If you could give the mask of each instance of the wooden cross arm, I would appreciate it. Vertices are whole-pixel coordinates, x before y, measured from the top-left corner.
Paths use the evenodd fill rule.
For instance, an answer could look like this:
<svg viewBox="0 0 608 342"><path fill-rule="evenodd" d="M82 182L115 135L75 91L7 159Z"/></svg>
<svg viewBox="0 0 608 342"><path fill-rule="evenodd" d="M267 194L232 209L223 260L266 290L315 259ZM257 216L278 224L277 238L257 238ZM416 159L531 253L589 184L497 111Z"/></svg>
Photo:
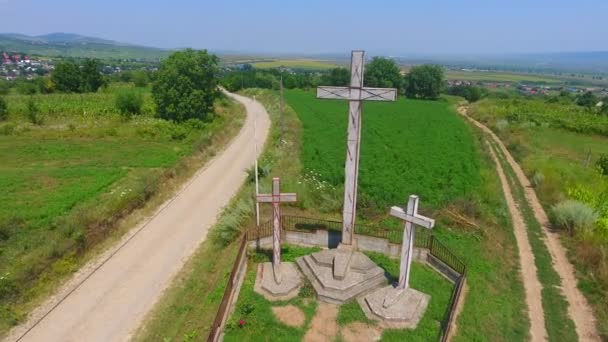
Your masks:
<svg viewBox="0 0 608 342"><path fill-rule="evenodd" d="M343 87L330 87L322 86L317 88L317 98L326 99L360 100L375 101L395 101L397 96L397 89L391 88L373 88L365 87L361 88Z"/></svg>
<svg viewBox="0 0 608 342"><path fill-rule="evenodd" d="M429 229L433 228L435 221L432 219L418 214L412 215L408 214L400 207L395 206L390 209L390 215L397 217L407 222L410 222L416 225Z"/></svg>
<svg viewBox="0 0 608 342"><path fill-rule="evenodd" d="M273 196L272 194L258 194L256 197L258 202L265 203L286 202L296 202L297 197L296 193L281 193L281 194L277 196Z"/></svg>

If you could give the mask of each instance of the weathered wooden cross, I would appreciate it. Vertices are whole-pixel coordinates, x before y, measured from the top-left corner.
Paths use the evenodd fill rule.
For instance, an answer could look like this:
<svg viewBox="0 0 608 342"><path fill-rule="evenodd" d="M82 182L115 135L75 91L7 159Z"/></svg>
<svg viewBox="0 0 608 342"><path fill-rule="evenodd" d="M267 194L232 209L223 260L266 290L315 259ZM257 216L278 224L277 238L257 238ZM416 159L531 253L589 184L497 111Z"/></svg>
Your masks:
<svg viewBox="0 0 608 342"><path fill-rule="evenodd" d="M405 221L400 264L400 274L397 289L405 289L409 287L409 277L414 246L415 230L415 225L419 225L428 229L432 229L434 225L434 220L418 214L418 208L419 198L415 195L411 195L408 200L407 207L405 211L401 207L393 206L390 210L390 215L401 219Z"/></svg>
<svg viewBox="0 0 608 342"><path fill-rule="evenodd" d="M343 216L342 244L348 245L352 245L352 241L354 229L356 212L357 190L357 186L361 129L362 101L396 101L397 90L392 88L374 88L364 87L364 51L353 51L351 57L351 79L350 86L346 87L327 87L325 86L317 88L317 98L326 99L340 99L349 101L348 133L347 138L347 152L345 168L345 186Z"/></svg>
<svg viewBox="0 0 608 342"><path fill-rule="evenodd" d="M281 219L280 204L283 202L296 202L296 193L280 193L280 178L274 177L272 185L272 194L257 194L257 202L266 203L272 203L273 207L273 272L276 283L281 283L280 263L281 251L280 239L281 229Z"/></svg>

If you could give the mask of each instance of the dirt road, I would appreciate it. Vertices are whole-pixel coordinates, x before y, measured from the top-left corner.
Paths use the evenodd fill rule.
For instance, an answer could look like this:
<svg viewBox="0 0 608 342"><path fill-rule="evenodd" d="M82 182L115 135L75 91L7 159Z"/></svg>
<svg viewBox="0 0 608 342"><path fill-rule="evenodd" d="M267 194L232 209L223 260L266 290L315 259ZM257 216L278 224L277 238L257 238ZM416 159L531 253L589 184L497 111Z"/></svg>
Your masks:
<svg viewBox="0 0 608 342"><path fill-rule="evenodd" d="M504 171L492 147L489 146L491 156L496 165L497 170L502 186L503 191L511 218L519 254L519 261L525 293L526 304L528 308L528 316L530 323L530 333L531 341L547 341L547 332L545 327L544 312L542 305L542 285L538 278L534 255L528 238L526 225L524 221L523 216L516 203Z"/></svg>
<svg viewBox="0 0 608 342"><path fill-rule="evenodd" d="M550 230L548 217L539 201L533 188L530 182L521 168L511 155L498 136L486 126L479 122L468 116L466 107L459 107L458 112L487 134L495 142L506 157L507 161L515 173L519 183L524 189L526 199L533 210L536 220L541 224L543 232L546 238L545 242L553 261L553 265L560 277L562 286L561 289L568 303L568 314L575 324L576 332L580 341L600 341L598 332L596 328L596 321L592 309L587 300L578 288L574 268L567 258L566 250L561 244L558 233Z"/></svg>
<svg viewBox="0 0 608 342"><path fill-rule="evenodd" d="M245 169L253 165L254 157L252 141L254 120L257 116L258 147L264 146L270 127L269 116L262 105L242 96L230 95L247 108L247 118L242 129L224 151L213 159L188 182L175 197L165 203L148 221L137 227L111 250L84 268L50 300L32 314L28 322L12 331L6 340L38 341L126 341L141 322L146 313L152 308L172 279L206 236L221 210L236 193L246 178Z"/></svg>

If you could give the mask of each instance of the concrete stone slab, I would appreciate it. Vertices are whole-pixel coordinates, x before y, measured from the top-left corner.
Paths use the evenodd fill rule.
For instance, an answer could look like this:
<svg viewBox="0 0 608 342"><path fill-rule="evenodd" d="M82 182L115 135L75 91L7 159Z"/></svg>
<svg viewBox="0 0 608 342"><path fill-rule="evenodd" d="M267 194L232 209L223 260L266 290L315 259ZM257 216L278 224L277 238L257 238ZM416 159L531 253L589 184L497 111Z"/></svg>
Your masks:
<svg viewBox="0 0 608 342"><path fill-rule="evenodd" d="M316 290L319 299L326 302L336 304L341 304L349 300L375 289L379 286L386 284L387 280L383 269L377 266L366 256L360 252L343 249L333 249L319 252L296 259L297 264ZM346 260L345 257L351 255L349 265L344 270L342 274L336 274L336 261L340 263Z"/></svg>
<svg viewBox="0 0 608 342"><path fill-rule="evenodd" d="M281 276L281 282L278 283L274 280L272 262L266 262L258 265L256 280L254 286L254 291L263 296L269 301L288 300L297 296L302 285L302 279L294 263L288 262L282 262L280 266Z"/></svg>
<svg viewBox="0 0 608 342"><path fill-rule="evenodd" d="M415 329L427 309L430 298L430 296L411 288L400 290L390 285L358 298L358 302L368 318L379 321L382 326L386 328Z"/></svg>

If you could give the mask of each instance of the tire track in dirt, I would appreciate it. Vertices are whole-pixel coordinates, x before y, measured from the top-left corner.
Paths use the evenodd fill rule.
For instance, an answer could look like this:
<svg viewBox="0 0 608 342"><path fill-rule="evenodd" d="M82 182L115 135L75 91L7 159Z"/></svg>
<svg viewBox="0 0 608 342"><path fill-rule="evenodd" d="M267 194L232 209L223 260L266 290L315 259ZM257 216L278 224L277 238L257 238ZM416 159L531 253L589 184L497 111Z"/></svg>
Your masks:
<svg viewBox="0 0 608 342"><path fill-rule="evenodd" d="M489 150L501 182L503 191L511 218L519 254L520 269L524 287L529 320L530 320L530 333L532 341L543 341L547 340L547 332L545 327L544 312L542 305L542 285L539 280L537 274L537 270L531 245L528 239L527 230L523 216L516 204L504 171L492 146L488 143Z"/></svg>

